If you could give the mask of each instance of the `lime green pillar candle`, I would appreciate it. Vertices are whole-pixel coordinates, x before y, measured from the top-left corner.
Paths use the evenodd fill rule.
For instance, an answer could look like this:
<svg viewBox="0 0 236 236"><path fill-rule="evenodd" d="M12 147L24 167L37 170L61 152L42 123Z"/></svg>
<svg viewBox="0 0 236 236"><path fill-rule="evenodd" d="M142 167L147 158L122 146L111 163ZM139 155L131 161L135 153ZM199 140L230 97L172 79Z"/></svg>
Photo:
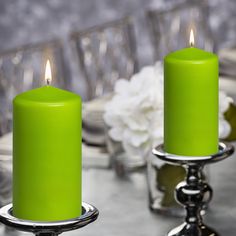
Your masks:
<svg viewBox="0 0 236 236"><path fill-rule="evenodd" d="M81 100L79 96L69 92L50 86L46 86L25 92L15 97L13 104L13 214L18 218L37 221L53 221L69 219L81 215Z"/></svg>
<svg viewBox="0 0 236 236"><path fill-rule="evenodd" d="M165 151L172 154L188 156L201 156L210 155L218 152L218 59L216 55L196 48L190 47L168 54L164 60L164 145Z"/></svg>

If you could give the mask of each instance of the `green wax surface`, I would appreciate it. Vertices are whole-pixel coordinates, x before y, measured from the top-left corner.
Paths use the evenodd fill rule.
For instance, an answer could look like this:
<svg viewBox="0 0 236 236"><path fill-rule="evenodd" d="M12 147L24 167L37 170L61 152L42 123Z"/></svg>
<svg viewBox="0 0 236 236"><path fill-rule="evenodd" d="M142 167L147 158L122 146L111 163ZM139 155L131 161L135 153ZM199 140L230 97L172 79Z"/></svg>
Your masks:
<svg viewBox="0 0 236 236"><path fill-rule="evenodd" d="M201 156L210 155L218 152L218 59L216 55L196 48L186 48L167 55L164 60L164 147L166 152L178 155L191 156Z"/></svg>
<svg viewBox="0 0 236 236"><path fill-rule="evenodd" d="M25 92L16 96L13 102L13 215L18 218L37 221L54 221L70 219L81 215L81 100L79 96L75 94L49 86L43 87Z"/></svg>

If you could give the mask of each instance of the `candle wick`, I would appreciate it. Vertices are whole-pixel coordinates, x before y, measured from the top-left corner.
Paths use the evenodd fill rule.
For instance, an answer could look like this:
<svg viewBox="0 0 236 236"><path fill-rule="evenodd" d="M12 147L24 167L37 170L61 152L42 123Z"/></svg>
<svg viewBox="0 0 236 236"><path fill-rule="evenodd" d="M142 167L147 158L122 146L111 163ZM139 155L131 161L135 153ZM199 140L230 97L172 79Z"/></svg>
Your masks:
<svg viewBox="0 0 236 236"><path fill-rule="evenodd" d="M46 84L49 85L50 85L50 79L48 77L46 80Z"/></svg>

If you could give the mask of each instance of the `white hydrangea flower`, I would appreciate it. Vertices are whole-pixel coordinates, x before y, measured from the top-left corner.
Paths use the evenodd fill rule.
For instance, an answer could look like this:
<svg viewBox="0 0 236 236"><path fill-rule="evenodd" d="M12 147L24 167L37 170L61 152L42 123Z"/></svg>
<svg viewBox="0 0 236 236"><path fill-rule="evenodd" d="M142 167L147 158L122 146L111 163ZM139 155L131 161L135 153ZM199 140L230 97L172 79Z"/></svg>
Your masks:
<svg viewBox="0 0 236 236"><path fill-rule="evenodd" d="M105 110L104 119L107 125L110 127L109 134L112 139L116 141L122 142L124 150L130 155L135 156L140 156L144 157L155 146L159 144L163 141L163 95L163 66L161 62L157 62L154 66L149 66L145 67L138 73L132 76L130 80L121 79L116 82L114 90L114 95L111 101L106 105ZM220 103L219 114L219 134L221 138L227 137L229 134L231 129L229 124L224 118L224 112L229 108L229 104L233 101L224 93L220 91L219 105Z"/></svg>
<svg viewBox="0 0 236 236"><path fill-rule="evenodd" d="M226 94L225 92L221 91L219 93L219 137L223 139L224 138L225 138L229 135L231 131L231 127L228 121L226 121L224 117L224 113L229 109L230 103L233 103L233 99Z"/></svg>

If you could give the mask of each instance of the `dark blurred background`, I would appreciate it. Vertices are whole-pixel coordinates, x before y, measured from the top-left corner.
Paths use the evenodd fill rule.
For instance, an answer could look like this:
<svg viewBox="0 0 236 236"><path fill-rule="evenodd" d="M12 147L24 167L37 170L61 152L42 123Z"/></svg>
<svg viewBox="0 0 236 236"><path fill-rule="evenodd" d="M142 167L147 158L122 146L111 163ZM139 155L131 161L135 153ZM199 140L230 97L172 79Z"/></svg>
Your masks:
<svg viewBox="0 0 236 236"><path fill-rule="evenodd" d="M139 67L153 63L153 49L151 45L145 14L145 10L152 9L164 10L176 5L184 1L178 0L121 0L117 1L111 0L71 0L67 1L57 0L47 0L43 1L31 0L23 0L19 1L10 0L6 1L2 0L0 3L0 52L18 47L24 45L48 41L57 38L62 39L63 43L65 58L71 57L71 47L68 46L68 39L71 32L84 30L92 26L97 25L117 19L119 19L124 16L131 15L134 19L137 48L137 52L139 60ZM219 1L221 0L209 0L209 24L213 34L215 46L217 49L230 46L236 42L236 35L235 31L236 25L236 16L235 12L236 6L236 2L233 0ZM77 69L72 63L68 63L67 77L72 77L72 80L78 77ZM74 83L70 89L84 94L84 89L83 84ZM193 2L190 0L184 2ZM203 0L197 2L206 2Z"/></svg>
<svg viewBox="0 0 236 236"><path fill-rule="evenodd" d="M127 15L132 15L135 19L134 23L135 27L137 45L137 51L140 63L140 66L148 64L152 62L152 49L144 12L148 9L155 9L164 10L170 6L174 6L183 1L177 0L121 0L117 1L111 0L71 0L67 1L57 0L46 0L42 1L32 0L23 0L19 1L10 0L6 1L2 0L0 3L0 51L3 51L27 44L47 41L55 38L59 38L63 40L64 46L69 50L66 50L66 57L70 56L71 50L68 46L68 39L70 32L83 30L95 25L97 25L120 18ZM215 43L218 49L224 47L228 46L236 42L236 15L235 11L236 7L236 1L232 0L211 0L208 2L210 7L209 16L209 22L214 38ZM72 68L72 76L76 76L72 65L68 65ZM74 90L80 90L80 88L74 88ZM78 87L78 84L73 85Z"/></svg>
<svg viewBox="0 0 236 236"><path fill-rule="evenodd" d="M150 43L148 43L148 34L144 17L145 10L152 8L164 9L170 6L174 6L183 1L177 0L121 0L117 1L111 0L71 0L67 1L57 0L46 0L42 1L32 0L17 0L19 1L10 0L6 1L2 0L0 4L0 49L1 51L19 46L20 45L45 41L55 38L61 38L67 41L69 32L77 30L83 30L89 27L120 18L126 15L133 15L137 18L136 27L137 27L138 41L140 48L141 54L146 54L145 57L148 63L149 54L151 54ZM233 0L209 0L210 12L210 23L216 42L220 48L235 43L236 34L235 30L236 26L236 2ZM145 59L143 58L144 64Z"/></svg>

